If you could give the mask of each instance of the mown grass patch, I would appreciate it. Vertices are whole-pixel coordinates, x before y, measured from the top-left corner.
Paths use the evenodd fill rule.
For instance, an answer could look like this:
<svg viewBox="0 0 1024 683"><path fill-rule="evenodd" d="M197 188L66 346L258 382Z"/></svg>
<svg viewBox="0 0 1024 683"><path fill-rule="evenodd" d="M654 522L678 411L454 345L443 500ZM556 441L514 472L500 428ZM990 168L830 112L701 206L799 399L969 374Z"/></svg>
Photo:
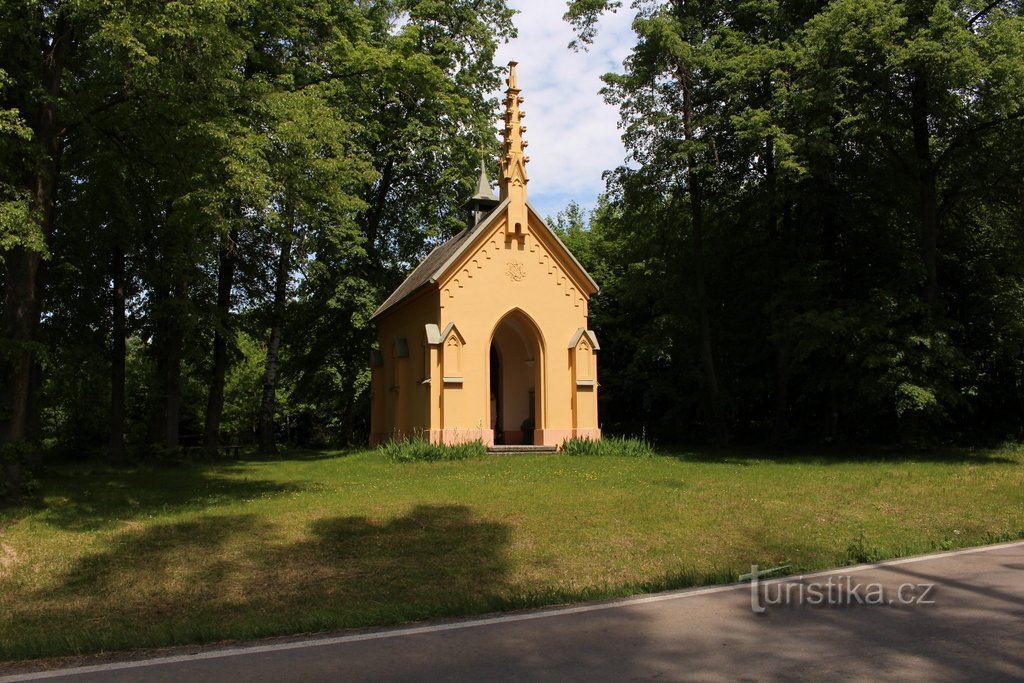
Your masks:
<svg viewBox="0 0 1024 683"><path fill-rule="evenodd" d="M379 625L559 603L733 580L755 564L807 571L856 562L1016 538L1024 531L1024 452L1010 450L899 457L857 453L785 455L728 451L690 451L650 459L612 455L533 455L395 464L378 451L286 454L277 459L122 469L84 466L57 466L44 473L41 504L0 513L0 659L15 659Z"/></svg>

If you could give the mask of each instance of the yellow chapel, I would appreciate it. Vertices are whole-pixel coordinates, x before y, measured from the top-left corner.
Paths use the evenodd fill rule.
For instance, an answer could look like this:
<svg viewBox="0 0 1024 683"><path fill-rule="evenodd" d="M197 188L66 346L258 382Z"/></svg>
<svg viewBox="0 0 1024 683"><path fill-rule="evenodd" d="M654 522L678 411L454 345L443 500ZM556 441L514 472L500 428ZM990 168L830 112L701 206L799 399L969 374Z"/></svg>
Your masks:
<svg viewBox="0 0 1024 683"><path fill-rule="evenodd" d="M527 178L521 89L517 85L516 62L509 63L499 181L499 197L494 197L483 168L476 193L466 204L470 216L468 228L434 249L374 313L379 347L371 352L372 379L371 444L421 434L431 442L450 444L478 440L489 446L527 444L558 446L569 437L600 439L597 404L597 338L588 327L588 303L600 288L527 201Z"/></svg>

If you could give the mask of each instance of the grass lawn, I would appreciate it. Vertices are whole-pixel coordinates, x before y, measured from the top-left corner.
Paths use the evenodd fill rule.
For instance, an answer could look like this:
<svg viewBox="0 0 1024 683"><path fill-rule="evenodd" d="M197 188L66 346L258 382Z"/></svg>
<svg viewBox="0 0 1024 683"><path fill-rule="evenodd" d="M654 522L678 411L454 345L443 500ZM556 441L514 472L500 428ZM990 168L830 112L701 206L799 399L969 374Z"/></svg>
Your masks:
<svg viewBox="0 0 1024 683"><path fill-rule="evenodd" d="M1024 449L909 457L844 455L771 457L755 453L694 452L647 459L553 456L492 457L460 462L392 464L375 452L293 454L279 459L114 470L87 466L54 466L43 479L43 505L0 513L0 659L17 659L385 624L617 595L710 582L733 581L753 563L809 570L865 560L982 543L1024 536Z"/></svg>

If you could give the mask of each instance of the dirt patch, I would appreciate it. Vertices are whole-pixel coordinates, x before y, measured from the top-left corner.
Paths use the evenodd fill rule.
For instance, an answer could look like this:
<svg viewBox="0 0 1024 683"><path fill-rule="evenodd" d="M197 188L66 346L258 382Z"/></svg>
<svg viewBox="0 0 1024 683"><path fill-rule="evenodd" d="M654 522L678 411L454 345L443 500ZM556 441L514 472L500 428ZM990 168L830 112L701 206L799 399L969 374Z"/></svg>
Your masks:
<svg viewBox="0 0 1024 683"><path fill-rule="evenodd" d="M0 542L0 575L3 575L9 572L16 564L18 560L18 555L10 545Z"/></svg>

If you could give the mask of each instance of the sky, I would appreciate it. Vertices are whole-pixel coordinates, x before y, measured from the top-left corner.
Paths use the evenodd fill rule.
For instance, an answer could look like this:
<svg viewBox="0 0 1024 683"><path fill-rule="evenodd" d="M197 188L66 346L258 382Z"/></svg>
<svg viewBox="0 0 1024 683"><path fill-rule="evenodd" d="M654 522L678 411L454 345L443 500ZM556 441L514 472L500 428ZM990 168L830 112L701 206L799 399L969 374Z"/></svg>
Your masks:
<svg viewBox="0 0 1024 683"><path fill-rule="evenodd" d="M599 195L605 189L602 173L623 164L625 154L620 138L617 109L604 103L599 91L603 84L599 77L610 71L621 71L623 62L636 40L630 27L632 12L622 11L602 17L597 37L588 52L574 52L567 47L574 36L571 26L561 18L566 8L564 0L509 0L508 5L520 12L512 19L518 30L517 39L499 47L496 60L499 65L517 60L518 84L525 98L527 154L531 159L528 165L528 200L544 218L552 217L574 200L586 209L593 208ZM488 169L491 179L495 177L497 169Z"/></svg>

